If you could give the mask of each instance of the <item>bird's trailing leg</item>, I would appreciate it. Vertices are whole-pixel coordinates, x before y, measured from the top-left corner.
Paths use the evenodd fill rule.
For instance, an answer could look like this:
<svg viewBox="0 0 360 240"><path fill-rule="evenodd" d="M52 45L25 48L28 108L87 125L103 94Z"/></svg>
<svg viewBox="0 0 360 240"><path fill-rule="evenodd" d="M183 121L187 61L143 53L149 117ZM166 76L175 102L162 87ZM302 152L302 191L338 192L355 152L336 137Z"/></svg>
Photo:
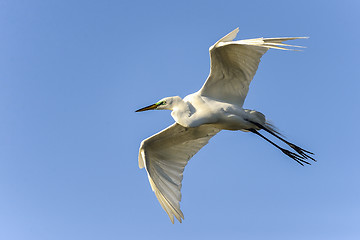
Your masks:
<svg viewBox="0 0 360 240"><path fill-rule="evenodd" d="M248 130L256 134L264 139L279 149L285 154L303 166L305 165L303 163L311 165L310 164L310 163L304 160L305 158L305 157L292 152L287 150L287 149L282 148L264 136L257 131L258 130L252 129L250 129Z"/></svg>
<svg viewBox="0 0 360 240"><path fill-rule="evenodd" d="M301 148L298 146L294 144L289 142L269 129L262 125L258 123L251 121L250 122L252 123L261 129L262 129L279 139L285 143L290 147L293 149L304 158L306 159L310 159L316 162L316 160L308 154L314 155L315 154L311 152Z"/></svg>

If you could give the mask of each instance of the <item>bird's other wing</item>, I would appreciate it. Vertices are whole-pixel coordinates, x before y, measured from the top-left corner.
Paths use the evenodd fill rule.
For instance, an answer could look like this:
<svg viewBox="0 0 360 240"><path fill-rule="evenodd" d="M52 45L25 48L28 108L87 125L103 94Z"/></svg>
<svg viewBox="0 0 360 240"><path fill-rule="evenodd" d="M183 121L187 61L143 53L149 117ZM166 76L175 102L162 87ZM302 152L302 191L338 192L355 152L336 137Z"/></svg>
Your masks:
<svg viewBox="0 0 360 240"><path fill-rule="evenodd" d="M232 41L240 30L237 28L214 44L209 50L210 54L211 67L209 76L199 92L203 96L214 98L218 100L242 106L249 89L249 85L253 78L257 70L261 58L266 52L270 48L286 50L295 50L286 47L301 47L281 43L285 41L304 38L308 37L267 38L261 38Z"/></svg>
<svg viewBox="0 0 360 240"><path fill-rule="evenodd" d="M176 123L145 140L141 144L139 151L139 168L145 167L148 174L149 181L154 192L161 205L169 216L173 224L174 222L174 216L181 222L184 217L182 211L180 210L181 190L184 168L191 157L197 153L203 146L207 144L211 137L217 134L220 130L208 125L204 125L194 128L186 128Z"/></svg>

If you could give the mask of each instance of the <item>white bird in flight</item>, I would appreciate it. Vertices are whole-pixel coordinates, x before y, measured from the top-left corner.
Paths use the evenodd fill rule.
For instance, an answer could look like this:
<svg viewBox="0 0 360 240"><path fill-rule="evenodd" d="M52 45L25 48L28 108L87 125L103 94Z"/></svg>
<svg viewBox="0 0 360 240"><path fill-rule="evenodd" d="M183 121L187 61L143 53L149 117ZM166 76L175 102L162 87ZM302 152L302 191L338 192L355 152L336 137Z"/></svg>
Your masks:
<svg viewBox="0 0 360 240"><path fill-rule="evenodd" d="M249 89L249 85L255 74L262 56L269 49L295 50L285 47L300 47L282 43L288 40L301 39L307 37L267 38L261 38L233 41L240 29L236 28L209 48L211 64L210 74L200 90L187 96L183 99L178 96L164 98L156 103L138 110L136 112L151 110L170 110L175 123L158 133L142 141L139 151L139 167L146 169L151 187L161 205L174 224L174 215L181 223L184 216L180 208L182 182L184 169L190 158L194 155L214 136L221 130L238 130L255 133L273 145L301 165L310 164L306 159L316 160L311 155L312 153L293 144L282 138L279 134L260 112L243 108L243 104ZM296 152L293 152L285 149L276 144L257 131L264 130L282 141Z"/></svg>

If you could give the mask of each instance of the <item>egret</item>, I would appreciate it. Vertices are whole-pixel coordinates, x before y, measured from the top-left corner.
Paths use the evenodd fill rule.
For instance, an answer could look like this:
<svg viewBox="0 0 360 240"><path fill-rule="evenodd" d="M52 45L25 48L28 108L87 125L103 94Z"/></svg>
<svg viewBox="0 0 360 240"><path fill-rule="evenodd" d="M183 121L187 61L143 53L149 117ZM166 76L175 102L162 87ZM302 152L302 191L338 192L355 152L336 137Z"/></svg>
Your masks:
<svg viewBox="0 0 360 240"><path fill-rule="evenodd" d="M233 41L240 29L236 28L209 48L211 65L210 74L200 90L187 96L183 99L178 96L168 97L162 99L156 103L138 110L136 112L151 110L170 110L175 123L156 134L142 141L140 146L138 159L140 169L145 167L151 187L162 207L168 215L172 223L174 223L174 215L180 223L185 218L180 208L182 182L184 169L190 158L200 150L214 136L222 130L239 130L256 134L267 141L301 165L310 164L308 159L315 161L310 152L284 139L266 119L263 114L255 110L243 109L243 104L249 89L249 85L257 70L261 57L270 49L293 50L298 46L284 44L283 41L307 38L305 37L268 38L259 38ZM281 147L260 133L259 130L264 130L289 146L293 151Z"/></svg>

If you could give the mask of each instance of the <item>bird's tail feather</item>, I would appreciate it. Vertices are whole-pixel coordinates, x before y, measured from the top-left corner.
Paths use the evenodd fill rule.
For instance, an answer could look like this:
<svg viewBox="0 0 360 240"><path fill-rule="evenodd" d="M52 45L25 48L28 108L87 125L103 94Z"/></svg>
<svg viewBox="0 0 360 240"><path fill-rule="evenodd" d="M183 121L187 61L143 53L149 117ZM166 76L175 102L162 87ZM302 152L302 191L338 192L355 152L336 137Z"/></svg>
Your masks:
<svg viewBox="0 0 360 240"><path fill-rule="evenodd" d="M271 121L267 120L266 119L265 126L265 127L270 131L284 137L284 135L280 133L277 127L273 125L275 124L271 123Z"/></svg>

